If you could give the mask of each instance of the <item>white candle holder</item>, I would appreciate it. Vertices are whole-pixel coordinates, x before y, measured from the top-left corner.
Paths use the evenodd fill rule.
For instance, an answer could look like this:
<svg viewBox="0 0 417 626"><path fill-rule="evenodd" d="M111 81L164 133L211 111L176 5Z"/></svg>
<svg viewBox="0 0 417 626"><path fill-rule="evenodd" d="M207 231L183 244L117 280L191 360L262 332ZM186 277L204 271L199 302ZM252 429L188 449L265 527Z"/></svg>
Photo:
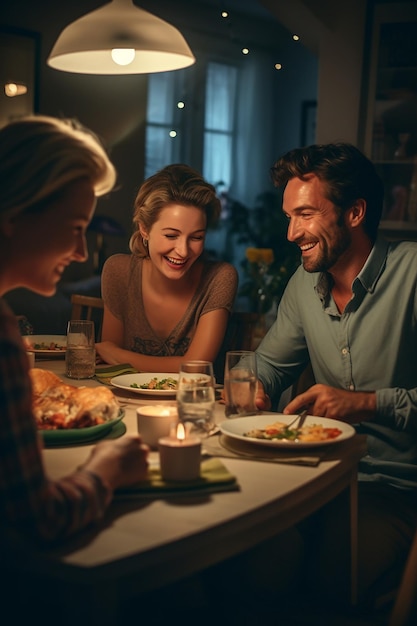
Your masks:
<svg viewBox="0 0 417 626"><path fill-rule="evenodd" d="M183 423L178 423L175 435L159 439L158 446L159 450L161 474L163 479L169 481L188 481L196 479L200 476L201 452L201 441L198 437L191 435L187 436Z"/></svg>
<svg viewBox="0 0 417 626"><path fill-rule="evenodd" d="M140 406L136 411L137 415L137 422L138 432L142 439L143 443L147 444L153 449L157 449L159 438L171 435L171 429L176 426L178 419L177 409L175 406L155 405Z"/></svg>

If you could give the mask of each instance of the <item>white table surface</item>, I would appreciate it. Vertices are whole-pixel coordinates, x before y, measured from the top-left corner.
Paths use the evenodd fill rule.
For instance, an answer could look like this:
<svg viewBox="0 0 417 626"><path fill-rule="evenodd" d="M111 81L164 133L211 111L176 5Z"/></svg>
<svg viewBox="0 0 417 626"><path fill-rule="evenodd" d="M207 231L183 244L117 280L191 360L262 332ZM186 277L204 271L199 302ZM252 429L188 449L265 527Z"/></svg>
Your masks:
<svg viewBox="0 0 417 626"><path fill-rule="evenodd" d="M226 458L221 459L230 472L237 477L240 491L194 495L178 495L165 498L137 498L126 500L115 499L101 524L82 532L61 547L45 550L36 561L36 570L61 578L68 584L72 581L89 587L90 596L95 585L100 585L101 592L108 584L114 596L115 584L123 586L124 593L134 589L150 590L175 581L245 550L300 521L346 488L350 488L352 533L353 545L356 549L356 477L357 462L365 452L364 437L356 436L337 445L327 446L325 459L316 467L310 467ZM88 456L93 445L83 445L61 448L45 448L44 455L46 471L51 478L58 478L70 472ZM116 394L125 405L126 414L124 420L128 433L137 432L136 409L139 404L165 403L174 405L175 399L153 400L151 396L128 394L129 398L123 397L123 391L115 389ZM37 361L35 366L54 371L72 384L94 386L100 384L94 380L70 381L64 377L64 362L61 358L48 361ZM352 554L352 602L356 597L356 550ZM224 405L216 403L216 422L224 419ZM157 451L150 454L150 463L157 462ZM103 615L100 624L106 623Z"/></svg>

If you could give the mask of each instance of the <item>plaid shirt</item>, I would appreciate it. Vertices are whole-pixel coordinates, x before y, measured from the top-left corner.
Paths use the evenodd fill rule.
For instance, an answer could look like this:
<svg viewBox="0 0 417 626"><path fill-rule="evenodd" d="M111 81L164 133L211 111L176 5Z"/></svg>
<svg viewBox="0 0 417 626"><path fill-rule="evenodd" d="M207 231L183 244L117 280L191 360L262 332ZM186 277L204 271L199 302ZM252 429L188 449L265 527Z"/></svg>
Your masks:
<svg viewBox="0 0 417 626"><path fill-rule="evenodd" d="M4 300L0 299L0 524L17 529L27 536L46 541L51 541L70 534L101 518L112 495L95 475L85 470L77 470L72 474L57 481L51 481L45 475L42 459L42 445L32 411L32 394L28 360L15 317Z"/></svg>

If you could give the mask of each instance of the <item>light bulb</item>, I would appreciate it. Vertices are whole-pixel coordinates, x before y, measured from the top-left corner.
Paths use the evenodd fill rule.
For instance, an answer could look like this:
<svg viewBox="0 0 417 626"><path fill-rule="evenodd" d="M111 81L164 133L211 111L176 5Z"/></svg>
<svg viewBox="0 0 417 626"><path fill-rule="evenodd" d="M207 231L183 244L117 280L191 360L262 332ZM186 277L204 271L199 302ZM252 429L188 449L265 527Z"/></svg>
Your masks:
<svg viewBox="0 0 417 626"><path fill-rule="evenodd" d="M115 63L119 65L124 66L131 64L135 58L135 50L131 48L119 48L117 49L112 49L111 54L112 58Z"/></svg>

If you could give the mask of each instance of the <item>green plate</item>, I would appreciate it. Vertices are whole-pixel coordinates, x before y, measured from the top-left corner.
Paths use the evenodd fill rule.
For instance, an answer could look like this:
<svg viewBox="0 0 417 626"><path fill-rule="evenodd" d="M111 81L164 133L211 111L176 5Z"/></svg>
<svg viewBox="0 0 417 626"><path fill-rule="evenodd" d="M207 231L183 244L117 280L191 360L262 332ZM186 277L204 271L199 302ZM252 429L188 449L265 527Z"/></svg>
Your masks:
<svg viewBox="0 0 417 626"><path fill-rule="evenodd" d="M121 408L117 417L102 424L94 426L76 429L39 430L45 444L49 446L70 445L88 443L104 437L117 428L124 425L118 425L126 413ZM120 435L124 434L127 429L124 428Z"/></svg>

